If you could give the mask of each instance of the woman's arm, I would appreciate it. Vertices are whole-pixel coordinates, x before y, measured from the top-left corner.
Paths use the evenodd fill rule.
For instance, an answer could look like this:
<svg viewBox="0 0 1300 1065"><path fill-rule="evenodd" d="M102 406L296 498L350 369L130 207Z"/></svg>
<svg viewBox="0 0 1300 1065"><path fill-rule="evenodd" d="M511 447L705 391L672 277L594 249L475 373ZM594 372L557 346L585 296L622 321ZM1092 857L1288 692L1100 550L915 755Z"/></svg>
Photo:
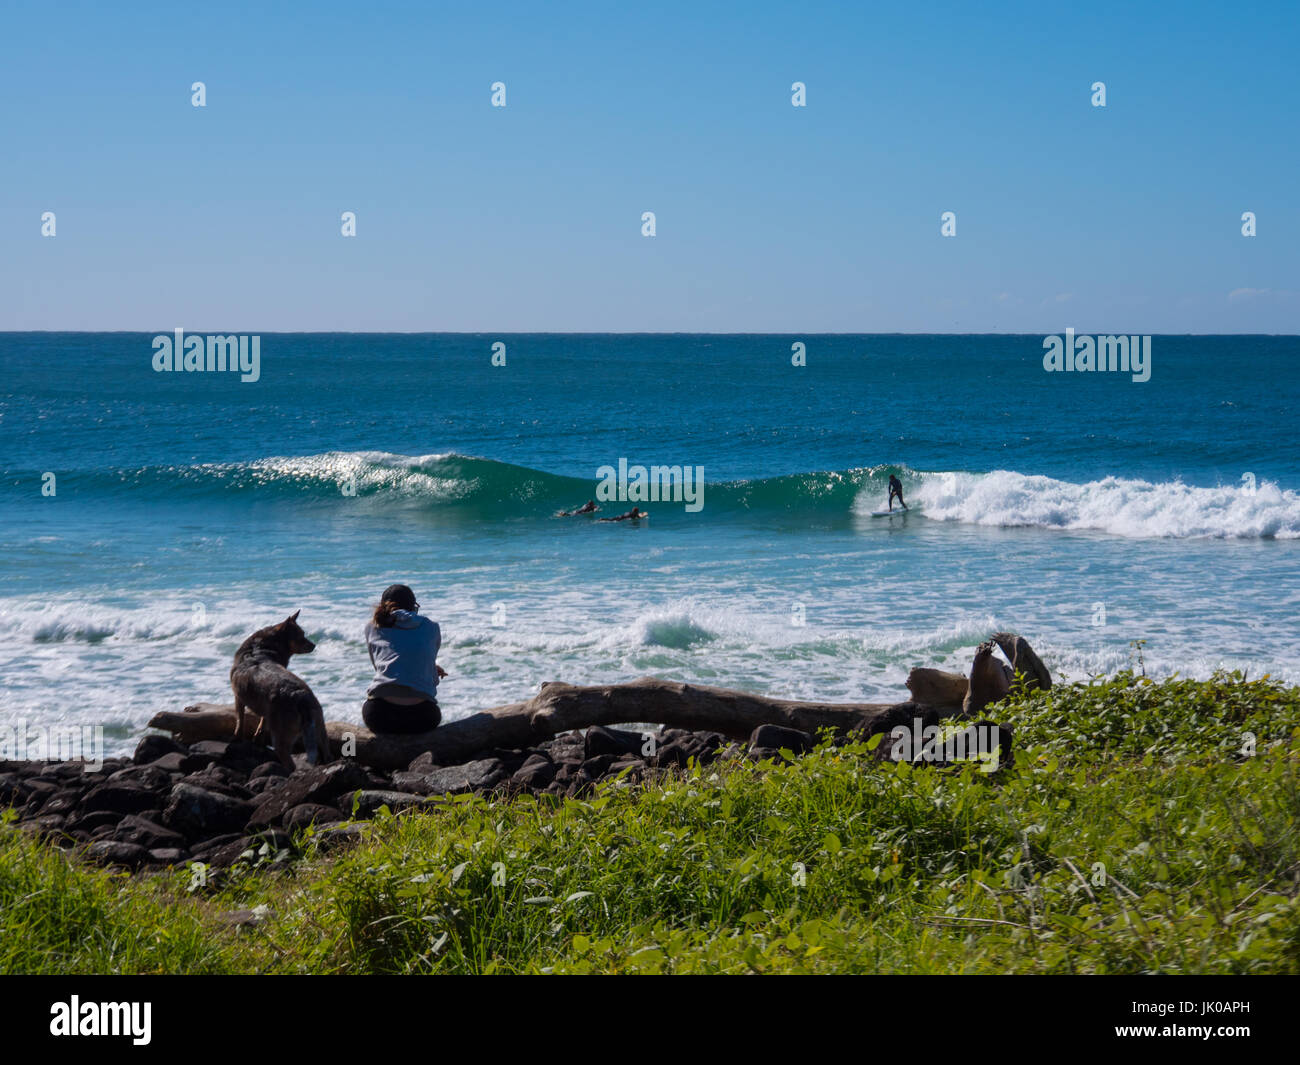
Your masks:
<svg viewBox="0 0 1300 1065"><path fill-rule="evenodd" d="M435 669L437 677L441 679L449 675L442 667L436 663L436 658L441 646L441 632L439 624L429 619L425 619L429 621L430 633L430 644L431 654L435 661Z"/></svg>

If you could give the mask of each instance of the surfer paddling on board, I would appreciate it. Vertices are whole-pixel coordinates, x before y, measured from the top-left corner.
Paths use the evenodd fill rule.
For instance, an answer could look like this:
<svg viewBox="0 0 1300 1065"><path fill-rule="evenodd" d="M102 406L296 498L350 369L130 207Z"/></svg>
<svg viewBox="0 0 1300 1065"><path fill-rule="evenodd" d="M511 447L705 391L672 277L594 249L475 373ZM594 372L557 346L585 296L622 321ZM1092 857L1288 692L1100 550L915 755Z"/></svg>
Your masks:
<svg viewBox="0 0 1300 1065"><path fill-rule="evenodd" d="M570 516L594 513L600 509L593 500L588 500L583 506L572 511L568 511L560 512L559 516Z"/></svg>
<svg viewBox="0 0 1300 1065"><path fill-rule="evenodd" d="M889 510L892 511L895 496L897 496L898 501L905 511L909 508L903 499L902 485L898 478L894 475L890 475L889 480L889 496L888 500Z"/></svg>
<svg viewBox="0 0 1300 1065"><path fill-rule="evenodd" d="M634 507L630 511L618 516L598 519L599 522L619 522L627 520L637 520L648 517L648 513L639 509L638 507Z"/></svg>

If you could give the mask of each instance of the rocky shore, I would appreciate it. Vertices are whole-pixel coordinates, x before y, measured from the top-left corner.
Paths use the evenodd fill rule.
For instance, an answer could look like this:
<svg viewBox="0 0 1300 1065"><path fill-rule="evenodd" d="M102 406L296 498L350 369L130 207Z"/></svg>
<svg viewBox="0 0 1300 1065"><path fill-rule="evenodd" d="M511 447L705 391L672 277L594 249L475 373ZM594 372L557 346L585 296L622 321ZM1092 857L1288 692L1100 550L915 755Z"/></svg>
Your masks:
<svg viewBox="0 0 1300 1065"><path fill-rule="evenodd" d="M416 736L377 735L345 722L326 723L334 761L311 767L299 753L290 772L265 745L235 739L234 708L205 703L153 717L151 726L170 733L145 735L130 758L107 759L92 771L85 762L0 762L0 808L13 807L21 828L99 863L139 871L193 863L218 870L272 855L278 860L294 853L308 827L324 850L356 839L378 811L436 810L450 797L466 794L529 795L553 802L585 797L602 780L624 788L720 760L783 761L811 751L826 733L838 744L880 736L873 757L936 767L978 759L985 773L1012 763L1011 729L980 717L1008 693L1017 674L1031 687L1051 688L1051 676L1023 637L1003 631L979 646L969 676L915 668L906 682L912 699L895 704L829 704L778 699L736 691L646 678L626 684L579 687L548 681L531 700L482 711ZM615 722L658 721L655 728L633 732ZM993 657L995 646L1006 656L1001 664Z"/></svg>
<svg viewBox="0 0 1300 1065"><path fill-rule="evenodd" d="M290 774L269 749L251 742L204 740L186 746L164 735L144 736L131 758L106 759L96 772L81 762L0 762L0 807L13 806L21 827L98 863L139 871L191 863L222 870L252 856L292 852L296 839L310 825L320 846L326 849L358 838L362 822L382 810L434 809L448 797L468 793L509 795L530 794L555 802L588 795L599 781L613 779L624 787L719 760L779 760L811 751L817 739L807 732L765 723L754 730L747 743L732 742L723 733L672 728L640 732L600 726L568 732L528 748L484 750L459 765L437 765L426 752L398 771L378 770L347 758L312 767L298 754ZM903 704L870 731L882 733L899 724L938 724L939 712L914 704ZM1010 751L1011 734L1004 727L999 733L1004 762ZM880 743L878 757L889 757L890 744ZM837 743L864 735L843 732Z"/></svg>

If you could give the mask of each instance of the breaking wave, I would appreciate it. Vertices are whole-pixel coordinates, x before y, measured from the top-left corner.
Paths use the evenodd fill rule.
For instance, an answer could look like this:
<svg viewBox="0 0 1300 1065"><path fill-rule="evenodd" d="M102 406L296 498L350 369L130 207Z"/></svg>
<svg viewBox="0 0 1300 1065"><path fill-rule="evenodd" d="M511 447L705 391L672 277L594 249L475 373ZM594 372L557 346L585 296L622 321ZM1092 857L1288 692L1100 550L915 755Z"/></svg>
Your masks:
<svg viewBox="0 0 1300 1065"><path fill-rule="evenodd" d="M1251 491L1240 485L1209 487L1116 478L1077 483L1012 471L970 472L916 471L903 466L879 466L705 483L703 517L708 520L787 513L821 517L868 513L883 506L891 473L902 479L913 518L990 526L1093 530L1124 537L1300 538L1300 494L1264 480ZM565 476L493 460L452 453L408 456L374 450L289 457L270 457L239 463L152 466L126 470L85 471L76 476L86 489L108 495L151 493L179 498L241 500L293 499L344 503L370 499L487 520L511 517L542 518L577 505L596 494L597 477Z"/></svg>

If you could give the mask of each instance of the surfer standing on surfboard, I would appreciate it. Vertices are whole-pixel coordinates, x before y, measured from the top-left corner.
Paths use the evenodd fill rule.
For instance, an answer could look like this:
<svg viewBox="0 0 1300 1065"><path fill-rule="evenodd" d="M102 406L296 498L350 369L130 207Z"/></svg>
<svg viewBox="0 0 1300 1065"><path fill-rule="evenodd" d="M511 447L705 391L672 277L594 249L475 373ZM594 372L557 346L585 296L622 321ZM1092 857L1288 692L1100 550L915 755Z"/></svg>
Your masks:
<svg viewBox="0 0 1300 1065"><path fill-rule="evenodd" d="M909 509L903 499L902 484L895 475L890 475L889 480L889 497L888 502L889 508L892 512L895 495L902 506L904 510Z"/></svg>

